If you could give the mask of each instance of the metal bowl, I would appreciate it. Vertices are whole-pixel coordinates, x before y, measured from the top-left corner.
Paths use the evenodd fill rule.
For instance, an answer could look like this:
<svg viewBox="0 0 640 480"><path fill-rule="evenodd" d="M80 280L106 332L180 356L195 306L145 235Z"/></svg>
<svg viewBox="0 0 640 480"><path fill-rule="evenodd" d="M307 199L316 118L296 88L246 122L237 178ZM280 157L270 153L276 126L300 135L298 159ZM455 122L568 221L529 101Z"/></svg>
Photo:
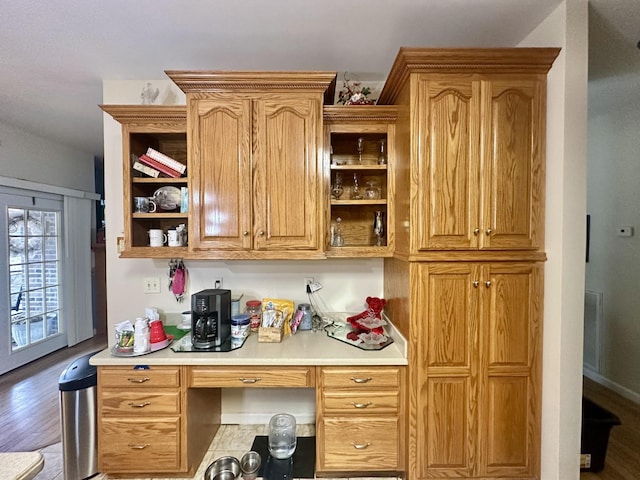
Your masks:
<svg viewBox="0 0 640 480"><path fill-rule="evenodd" d="M225 456L217 459L208 466L204 476L204 480L236 480L240 473L240 463L237 458L230 456Z"/></svg>
<svg viewBox="0 0 640 480"><path fill-rule="evenodd" d="M249 451L243 455L240 461L240 467L242 474L243 480L252 480L256 478L261 465L261 457L259 453L255 451Z"/></svg>

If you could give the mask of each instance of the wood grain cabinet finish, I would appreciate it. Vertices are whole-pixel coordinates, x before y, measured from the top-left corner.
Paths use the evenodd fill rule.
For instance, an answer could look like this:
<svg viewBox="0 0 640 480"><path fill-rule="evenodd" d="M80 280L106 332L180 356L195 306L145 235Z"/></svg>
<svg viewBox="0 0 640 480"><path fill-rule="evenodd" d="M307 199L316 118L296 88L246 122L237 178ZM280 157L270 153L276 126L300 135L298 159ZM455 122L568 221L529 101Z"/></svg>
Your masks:
<svg viewBox="0 0 640 480"><path fill-rule="evenodd" d="M396 237L394 258L384 259L386 312L409 341L407 457L407 479L414 480L433 478L502 478L534 480L540 478L541 420L541 361L544 242L545 117L546 75L560 49L549 48L483 49L441 49L401 48L377 103L397 105L400 112L396 126Z"/></svg>
<svg viewBox="0 0 640 480"><path fill-rule="evenodd" d="M194 252L206 252L209 258L323 258L322 173L322 114L323 94L336 74L274 73L166 72L187 93L188 127L188 167L191 173L189 249Z"/></svg>
<svg viewBox="0 0 640 480"><path fill-rule="evenodd" d="M193 388L227 387L244 388L263 388L267 387L286 388L300 388L313 387L315 383L315 367L311 366L299 367L287 366L265 367L235 367L223 366L217 367L195 366L190 369L189 386Z"/></svg>
<svg viewBox="0 0 640 480"><path fill-rule="evenodd" d="M316 468L318 472L401 472L404 468L403 458L404 452L402 438L404 431L404 367L350 368L344 367L317 367L317 416L316 420L317 454Z"/></svg>

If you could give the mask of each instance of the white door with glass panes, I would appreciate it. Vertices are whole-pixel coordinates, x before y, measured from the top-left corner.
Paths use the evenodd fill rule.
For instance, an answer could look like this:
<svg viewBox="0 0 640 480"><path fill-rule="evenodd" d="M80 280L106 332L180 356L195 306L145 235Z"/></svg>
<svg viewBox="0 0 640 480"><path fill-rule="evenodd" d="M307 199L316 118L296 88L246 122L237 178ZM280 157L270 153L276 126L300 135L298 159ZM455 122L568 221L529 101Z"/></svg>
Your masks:
<svg viewBox="0 0 640 480"><path fill-rule="evenodd" d="M63 304L63 256L61 252L63 243L63 198L57 195L33 192L33 196L29 195L0 193L1 226L0 231L0 272L7 280L0 288L0 328L2 343L0 347L0 374L32 361L67 345L67 336L65 330L65 310Z"/></svg>

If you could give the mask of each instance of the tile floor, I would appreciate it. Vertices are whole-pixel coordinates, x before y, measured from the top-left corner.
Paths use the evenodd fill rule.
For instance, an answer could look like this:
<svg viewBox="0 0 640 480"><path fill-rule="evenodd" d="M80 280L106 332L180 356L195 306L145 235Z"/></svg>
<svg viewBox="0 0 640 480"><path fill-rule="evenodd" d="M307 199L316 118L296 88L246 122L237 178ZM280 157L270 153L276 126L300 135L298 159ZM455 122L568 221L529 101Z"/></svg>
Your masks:
<svg viewBox="0 0 640 480"><path fill-rule="evenodd" d="M222 425L213 440L194 477L174 478L170 480L202 480L206 469L210 463L221 456L230 455L239 458L251 447L255 435L267 435L268 425ZM75 479L64 479L63 471L61 442L40 450L45 459L44 469L35 477L35 480L77 480ZM315 436L315 425L297 425L297 436ZM103 474L98 474L91 480L109 480L113 478ZM150 478L137 478L134 480L166 480L158 477ZM358 477L358 480L367 480L368 477ZM377 476L375 480L386 480ZM396 476L392 478L387 480L396 480Z"/></svg>

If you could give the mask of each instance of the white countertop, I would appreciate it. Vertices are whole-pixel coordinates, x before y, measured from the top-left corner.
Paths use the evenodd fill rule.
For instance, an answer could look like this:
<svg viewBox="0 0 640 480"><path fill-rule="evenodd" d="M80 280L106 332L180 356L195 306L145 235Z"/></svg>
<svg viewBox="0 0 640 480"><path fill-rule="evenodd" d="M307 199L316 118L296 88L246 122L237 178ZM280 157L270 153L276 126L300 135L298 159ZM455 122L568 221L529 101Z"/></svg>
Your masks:
<svg viewBox="0 0 640 480"><path fill-rule="evenodd" d="M37 452L14 452L0 453L0 478L8 480L28 480L32 479L43 469L44 463L44 458L42 454Z"/></svg>
<svg viewBox="0 0 640 480"><path fill-rule="evenodd" d="M294 335L285 335L280 343L258 342L258 333L251 333L241 348L228 352L175 352L169 348L148 354L132 357L115 357L107 349L90 358L90 364L98 366L117 365L216 365L224 366L265 365L327 366L336 365L407 365L407 355L406 340L390 322L386 328L394 342L380 350L364 350L327 336L325 332L299 331Z"/></svg>

